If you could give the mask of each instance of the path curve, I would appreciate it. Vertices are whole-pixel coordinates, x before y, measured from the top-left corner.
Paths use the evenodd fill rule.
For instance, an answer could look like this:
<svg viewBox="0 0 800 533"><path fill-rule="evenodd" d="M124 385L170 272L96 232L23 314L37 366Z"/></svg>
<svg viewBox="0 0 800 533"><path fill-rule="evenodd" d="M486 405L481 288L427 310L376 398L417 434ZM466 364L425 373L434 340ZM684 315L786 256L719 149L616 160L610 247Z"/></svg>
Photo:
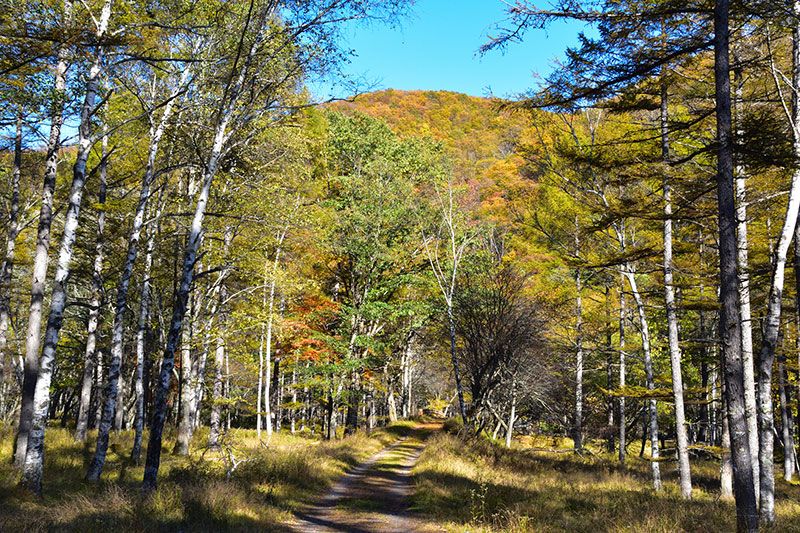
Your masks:
<svg viewBox="0 0 800 533"><path fill-rule="evenodd" d="M425 442L413 435L398 440L340 478L322 498L307 508L296 513L296 520L291 529L297 533L310 533L325 532L382 533L427 532L432 530L410 512L410 497L413 492L413 481L411 471L425 447Z"/></svg>

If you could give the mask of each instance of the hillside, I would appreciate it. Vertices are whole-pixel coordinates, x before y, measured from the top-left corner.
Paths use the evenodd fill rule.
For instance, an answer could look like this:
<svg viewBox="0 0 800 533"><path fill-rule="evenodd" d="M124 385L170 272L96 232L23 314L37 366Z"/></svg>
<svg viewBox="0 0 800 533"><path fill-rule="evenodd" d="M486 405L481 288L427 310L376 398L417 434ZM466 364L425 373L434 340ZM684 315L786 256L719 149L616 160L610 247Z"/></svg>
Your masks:
<svg viewBox="0 0 800 533"><path fill-rule="evenodd" d="M403 91L390 89L361 95L352 102L337 102L333 108L346 112L356 111L385 121L400 136L426 136L441 142L449 152L456 181L466 185L472 191L474 204L479 204L478 211L481 217L501 225L507 223L509 214L523 209L533 193L534 181L526 177L525 162L516 150L519 145L531 131L529 116L500 109L502 101L478 97L447 91ZM513 202L521 204L513 208L508 205Z"/></svg>
<svg viewBox="0 0 800 533"><path fill-rule="evenodd" d="M342 110L355 110L385 121L400 135L428 136L442 142L465 167L485 168L497 162L514 157L514 149L526 127L526 116L499 110L501 101L446 91L402 91L390 89L361 95L352 102L339 102L335 107Z"/></svg>

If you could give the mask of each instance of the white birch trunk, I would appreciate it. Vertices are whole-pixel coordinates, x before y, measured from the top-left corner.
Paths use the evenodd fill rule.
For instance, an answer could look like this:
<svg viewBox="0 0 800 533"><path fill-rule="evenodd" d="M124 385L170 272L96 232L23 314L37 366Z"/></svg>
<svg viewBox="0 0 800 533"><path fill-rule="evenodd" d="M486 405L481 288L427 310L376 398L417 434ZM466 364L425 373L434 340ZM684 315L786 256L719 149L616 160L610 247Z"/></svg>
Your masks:
<svg viewBox="0 0 800 533"><path fill-rule="evenodd" d="M218 281L219 293L219 302L217 307L218 321L216 345L214 362L215 366L215 374L214 379L208 443L209 448L219 448L220 427L223 395L223 365L226 359L226 347L224 333L226 324L225 319L225 301L227 297L226 282L227 266L220 272ZM226 262L233 237L232 227L228 226L224 234L223 257Z"/></svg>
<svg viewBox="0 0 800 533"><path fill-rule="evenodd" d="M516 405L517 401L516 378L512 379L511 403L508 421L506 427L505 444L506 448L510 448L512 443L513 429L516 417Z"/></svg>
<svg viewBox="0 0 800 533"><path fill-rule="evenodd" d="M102 141L102 158L100 170L100 185L98 199L99 211L97 221L97 231L93 269L93 283L88 320L84 363L79 402L79 409L75 434L75 440L79 442L85 441L89 417L92 384L97 356L96 351L96 341L100 310L103 303L103 280L102 276L104 256L105 239L104 239L107 166L106 162L108 137L104 133Z"/></svg>
<svg viewBox="0 0 800 533"><path fill-rule="evenodd" d="M93 142L91 134L91 119L94 114L103 64L102 48L99 48L88 75L85 97L81 109L78 149L73 170L73 177L65 219L56 272L54 277L50 308L33 399L33 410L23 471L23 483L35 493L40 495L44 457L44 439L50 404L50 387L55 360L56 350L63 321L63 316L66 305L66 284L70 273L75 241L86 177L86 165ZM111 0L107 0L104 5L97 31L98 38L102 37L106 30L111 12Z"/></svg>
<svg viewBox="0 0 800 533"><path fill-rule="evenodd" d="M182 329L192 282L194 269L200 244L203 224L212 183L220 162L227 137L226 133L230 114L224 114L217 126L212 150L208 160L187 241L182 268L181 280L177 292L164 355L161 362L160 377L157 385L152 424L148 445L143 488L147 492L156 488L158 470L160 465L161 447L163 428L166 418L167 397L173 370L175 353Z"/></svg>
<svg viewBox="0 0 800 533"><path fill-rule="evenodd" d="M31 294L27 328L20 415L15 441L14 458L15 465L20 468L24 466L34 409L34 397L39 368L39 361L41 345L41 331L45 286L49 260L49 253L53 212L53 199L55 191L58 157L61 141L61 128L63 124L66 99L66 76L68 65L68 52L66 44L62 43L59 48L57 63L54 70L54 86L50 120L51 125L48 139L40 210L32 272ZM65 32L72 25L73 0L64 0L62 18Z"/></svg>
<svg viewBox="0 0 800 533"><path fill-rule="evenodd" d="M681 494L684 499L692 499L692 488L690 466L688 451L688 439L684 406L681 356L673 274L673 230L671 188L668 177L665 177L663 186L664 208L665 217L664 222L663 236L664 250L663 255L665 302L668 331L668 344L670 356L674 409L676 424L676 442ZM668 109L666 84L662 83L661 92L661 129L662 155L665 165L669 162L669 145L667 115Z"/></svg>
<svg viewBox="0 0 800 533"><path fill-rule="evenodd" d="M749 246L747 212L746 181L742 169L737 169L735 182L737 201L737 255L739 270L739 285L741 328L742 336L741 342L744 377L744 394L745 416L748 429L749 444L752 456L752 468L756 498L759 498L759 475L760 470L757 450L759 449L758 422L756 399L752 321L750 295L749 254Z"/></svg>
<svg viewBox="0 0 800 533"><path fill-rule="evenodd" d="M151 122L148 158L140 189L137 205L128 239L126 256L117 289L111 340L111 359L109 363L108 380L104 401L103 412L98 430L98 435L94 457L89 467L86 478L91 481L99 481L104 465L108 446L109 434L117 412L117 428L121 427L124 408L124 401L120 389L120 378L123 362L123 349L125 320L130 282L138 251L138 246L147 206L151 195L151 188L156 175L156 160L161 140L171 117L176 97L184 90L188 82L190 69L186 68L183 72L178 86L170 96L158 123Z"/></svg>
<svg viewBox="0 0 800 533"><path fill-rule="evenodd" d="M784 453L784 480L791 482L796 471L794 441L794 431L788 392L788 377L785 363L786 357L784 355L779 358L778 370L779 376L779 395L782 421L781 434Z"/></svg>
<svg viewBox="0 0 800 533"><path fill-rule="evenodd" d="M722 434L721 439L722 455L720 475L720 494L722 499L728 500L732 500L734 496L733 489L733 465L730 447L731 447L731 441L727 411L727 403L725 400L726 395L723 392L722 396L723 400L722 425Z"/></svg>
<svg viewBox="0 0 800 533"><path fill-rule="evenodd" d="M655 387L651 353L649 325L647 319L643 300L638 289L635 274L630 265L626 265L624 272L636 304L639 319L647 389L652 391ZM655 398L650 398L648 402L649 424L649 436L651 443L651 469L653 477L653 484L656 491L660 491L662 487L659 459L658 425L657 416L657 406Z"/></svg>
<svg viewBox="0 0 800 533"><path fill-rule="evenodd" d="M282 246L289 227L284 227L278 236L277 245L272 263L272 267L269 282L269 289L267 295L265 286L264 300L262 304L266 303L267 309L267 319L266 330L263 334L264 350L264 368L265 372L263 401L264 399L264 412L267 437L271 437L273 429L271 402L272 360L271 362L272 348L272 339L274 315L274 306L277 277Z"/></svg>
<svg viewBox="0 0 800 533"><path fill-rule="evenodd" d="M573 432L574 448L576 452L582 451L582 429L583 407L583 317L582 290L582 283L580 270L576 269L575 276L576 298L575 302L576 324L576 341L575 345L576 349L575 384L574 407L574 421Z"/></svg>
<svg viewBox="0 0 800 533"><path fill-rule="evenodd" d="M190 294L186 312L188 319L182 329L180 384L180 406L176 442L173 450L173 454L181 456L189 455L189 451L192 432L192 405L194 398L194 388L192 382L192 344L197 303Z"/></svg>
<svg viewBox="0 0 800 533"><path fill-rule="evenodd" d="M619 386L622 391L626 385L626 367L625 338L625 323L627 314L625 296L622 285L620 286L619 321ZM625 462L627 442L626 437L626 414L625 395L620 395L618 400L619 410L618 422L619 426L619 451L618 458L620 463L624 465Z"/></svg>
<svg viewBox="0 0 800 533"><path fill-rule="evenodd" d="M136 339L136 354L135 387L136 401L134 425L134 443L131 454L131 460L136 465L140 464L142 438L144 425L145 411L144 371L146 355L146 342L148 333L150 293L151 282L150 278L152 267L156 233L163 209L163 205L160 200L156 215L149 228L144 263L140 301L140 306Z"/></svg>
<svg viewBox="0 0 800 533"><path fill-rule="evenodd" d="M775 522L774 448L774 411L772 399L772 373L779 332L784 284L785 268L789 248L797 221L800 208L800 169L794 169L792 176L787 207L774 256L772 277L759 362L758 385L759 456L760 476L759 514L762 522L770 525ZM793 135L793 153L796 158L800 155L800 23L795 22L792 44L793 61L792 84L792 106L790 117ZM794 13L800 16L800 2L794 1Z"/></svg>
<svg viewBox="0 0 800 533"><path fill-rule="evenodd" d="M22 160L22 109L17 114L14 142L13 166L11 180L11 194L7 224L6 253L0 268L0 419L5 417L7 408L6 393L7 377L5 372L6 364L7 341L10 318L11 298L11 283L15 258L16 240L20 232L19 213L21 168Z"/></svg>

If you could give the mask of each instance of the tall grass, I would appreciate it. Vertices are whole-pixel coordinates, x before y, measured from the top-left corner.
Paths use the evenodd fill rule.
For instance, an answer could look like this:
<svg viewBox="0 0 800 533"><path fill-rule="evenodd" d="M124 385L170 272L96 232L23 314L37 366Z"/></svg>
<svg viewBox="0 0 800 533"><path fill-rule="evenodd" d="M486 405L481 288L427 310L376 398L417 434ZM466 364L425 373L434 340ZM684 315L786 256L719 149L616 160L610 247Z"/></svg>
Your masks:
<svg viewBox="0 0 800 533"><path fill-rule="evenodd" d="M630 455L627 468L620 467L612 456L598 451L579 456L569 451L570 443L551 438L530 440L509 450L484 438L466 437L444 432L433 436L414 470L416 478L415 509L449 531L465 531L554 532L558 531L617 532L712 532L735 531L735 510L732 502L720 500L718 488L718 463L697 460L692 464L695 488L693 501L683 501L678 490L676 464L671 461L664 461L665 490L658 494L652 490L649 475L649 462ZM778 526L774 531L800 531L800 488L781 481L778 488Z"/></svg>
<svg viewBox="0 0 800 533"><path fill-rule="evenodd" d="M178 457L171 454L173 434L165 440L158 489L145 499L139 490L144 466L132 465L128 459L134 438L131 431L113 433L102 483L94 485L83 480L92 453L95 436L91 434L85 444L74 443L71 430L54 427L48 429L45 459L45 485L42 499L35 498L18 486L19 474L10 464L13 435L11 428L0 428L0 531L225 531L284 531L293 511L322 491L351 466L359 463L407 431L407 426L399 425L377 431L370 436L360 433L342 440L327 442L281 433L273 435L269 441L258 441L254 431L233 429L226 437L222 452L204 449L208 430L200 429L194 435L190 457ZM231 470L231 454L237 466Z"/></svg>

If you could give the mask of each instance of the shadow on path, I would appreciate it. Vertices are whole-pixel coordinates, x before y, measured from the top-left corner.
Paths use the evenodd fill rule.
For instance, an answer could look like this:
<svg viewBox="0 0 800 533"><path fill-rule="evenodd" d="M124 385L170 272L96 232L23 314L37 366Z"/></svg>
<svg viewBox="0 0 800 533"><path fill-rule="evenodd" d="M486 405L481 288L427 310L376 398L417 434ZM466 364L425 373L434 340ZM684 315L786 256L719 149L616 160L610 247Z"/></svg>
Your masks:
<svg viewBox="0 0 800 533"><path fill-rule="evenodd" d="M320 499L305 509L295 513L296 521L290 526L295 533L328 532L380 533L421 532L435 531L410 512L410 499L414 486L411 472L425 446L424 440L434 426L421 426L420 430L403 437L346 474Z"/></svg>

